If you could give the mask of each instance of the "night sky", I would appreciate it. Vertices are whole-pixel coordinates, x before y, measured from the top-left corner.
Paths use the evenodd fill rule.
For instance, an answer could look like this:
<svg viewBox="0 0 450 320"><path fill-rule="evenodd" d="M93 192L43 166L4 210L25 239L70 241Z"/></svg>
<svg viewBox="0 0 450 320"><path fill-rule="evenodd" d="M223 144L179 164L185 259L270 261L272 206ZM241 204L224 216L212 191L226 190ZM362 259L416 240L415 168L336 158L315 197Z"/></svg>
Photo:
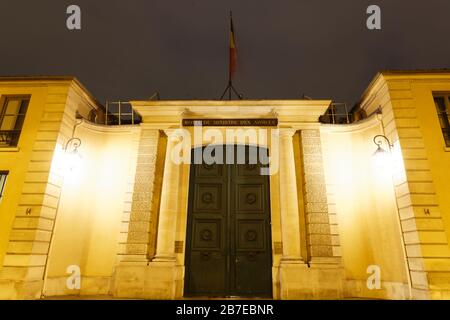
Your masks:
<svg viewBox="0 0 450 320"><path fill-rule="evenodd" d="M218 99L227 84L229 12L232 9L238 49L238 70L234 86L249 99L281 98L296 99L305 94L313 98L328 98L354 105L377 71L390 69L450 68L450 0L409 1L399 0L370 1L362 0L162 0L52 0L0 0L0 75L74 75L101 101L121 99L146 99L159 90L162 99ZM82 12L82 31L69 31L66 27L66 7L71 4L80 5ZM366 28L366 8L371 4L380 5L382 12L382 31L371 31Z"/></svg>

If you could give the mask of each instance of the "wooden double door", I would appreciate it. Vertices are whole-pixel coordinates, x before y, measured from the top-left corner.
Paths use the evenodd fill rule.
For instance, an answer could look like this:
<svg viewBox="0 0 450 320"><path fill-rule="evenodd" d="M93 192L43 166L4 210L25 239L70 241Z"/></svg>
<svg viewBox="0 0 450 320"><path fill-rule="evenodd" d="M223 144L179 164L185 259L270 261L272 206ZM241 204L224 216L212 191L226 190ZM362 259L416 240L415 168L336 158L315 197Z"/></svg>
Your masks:
<svg viewBox="0 0 450 320"><path fill-rule="evenodd" d="M267 149L249 146L222 145L224 158L234 159L232 164L191 163L186 251L185 296L235 296L272 297L272 264L270 210L269 176L261 174L261 169L268 166L261 159L267 156ZM250 155L258 154L258 161L249 161ZM202 148L193 150L192 160L195 152L202 152ZM237 157L244 154L244 161Z"/></svg>

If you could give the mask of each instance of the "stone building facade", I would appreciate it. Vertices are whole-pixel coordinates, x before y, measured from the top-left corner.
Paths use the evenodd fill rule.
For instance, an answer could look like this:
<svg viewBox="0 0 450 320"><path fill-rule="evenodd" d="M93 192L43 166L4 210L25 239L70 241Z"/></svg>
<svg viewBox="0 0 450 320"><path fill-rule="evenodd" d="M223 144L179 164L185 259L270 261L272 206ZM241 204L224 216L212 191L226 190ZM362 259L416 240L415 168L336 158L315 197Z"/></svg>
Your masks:
<svg viewBox="0 0 450 320"><path fill-rule="evenodd" d="M449 175L450 153L445 138L445 127L439 107L441 97L449 104L450 72L386 72L378 74L363 95L359 105L367 117L360 121L345 125L322 124L319 119L331 105L331 100L131 101L133 108L142 118L141 124L113 126L94 123L92 114L103 117L103 108L76 79L60 77L46 78L2 78L0 84L1 102L5 109L10 100L25 101L27 107L17 143L6 142L0 149L0 171L5 178L0 206L0 299L31 299L59 295L107 295L124 298L169 299L196 296L218 296L269 297L275 299L372 298L399 299L445 299L450 297L450 228ZM238 146L243 146L245 162L194 162L195 151L215 157L222 151L235 157L239 152ZM389 140L383 146L388 159L381 167L373 161L377 146L372 140L380 134ZM268 163L247 163L251 150L268 156ZM75 165L68 158L76 153ZM72 141L79 143L69 151Z"/></svg>

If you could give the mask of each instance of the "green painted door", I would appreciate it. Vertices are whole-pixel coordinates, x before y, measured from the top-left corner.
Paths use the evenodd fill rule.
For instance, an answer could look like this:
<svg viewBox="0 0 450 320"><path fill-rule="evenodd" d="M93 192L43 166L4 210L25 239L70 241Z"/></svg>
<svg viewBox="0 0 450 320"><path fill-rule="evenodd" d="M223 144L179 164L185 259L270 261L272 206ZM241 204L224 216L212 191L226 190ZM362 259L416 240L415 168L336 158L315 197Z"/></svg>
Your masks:
<svg viewBox="0 0 450 320"><path fill-rule="evenodd" d="M234 160L232 164L191 164L186 253L185 296L239 296L272 297L272 265L269 185L269 175L261 175L261 169L265 160L251 164L248 159L252 152L263 155L262 159L267 159L267 149L258 149L257 147L239 146L240 150L235 146L229 145L223 148L223 154ZM241 150L246 159L237 163L237 156Z"/></svg>

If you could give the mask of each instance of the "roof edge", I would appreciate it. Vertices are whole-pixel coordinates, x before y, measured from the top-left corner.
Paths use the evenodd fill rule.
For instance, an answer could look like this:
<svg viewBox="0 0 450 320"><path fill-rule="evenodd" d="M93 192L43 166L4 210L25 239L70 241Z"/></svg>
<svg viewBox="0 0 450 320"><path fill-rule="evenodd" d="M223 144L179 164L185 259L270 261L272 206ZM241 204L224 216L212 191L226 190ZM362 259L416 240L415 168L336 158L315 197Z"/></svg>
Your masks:
<svg viewBox="0 0 450 320"><path fill-rule="evenodd" d="M73 76L66 76L56 75L52 76L41 75L37 76L0 76L0 82L7 81L13 82L16 81L32 82L34 81L55 82L59 82L63 81L71 82L78 86L95 105L100 109L104 109L104 107L94 96L78 79L77 77Z"/></svg>

